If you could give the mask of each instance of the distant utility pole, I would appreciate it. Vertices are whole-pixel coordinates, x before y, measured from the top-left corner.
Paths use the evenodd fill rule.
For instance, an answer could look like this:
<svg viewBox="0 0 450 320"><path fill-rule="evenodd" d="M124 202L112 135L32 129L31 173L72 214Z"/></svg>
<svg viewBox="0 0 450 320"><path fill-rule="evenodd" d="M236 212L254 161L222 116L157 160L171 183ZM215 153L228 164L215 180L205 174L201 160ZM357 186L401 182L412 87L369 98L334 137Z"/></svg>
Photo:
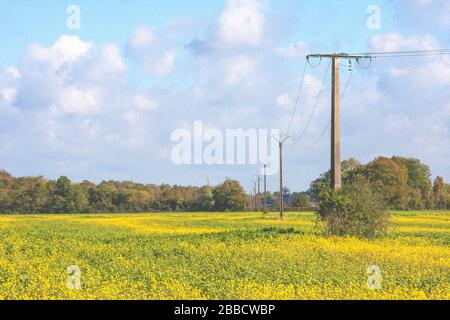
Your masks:
<svg viewBox="0 0 450 320"><path fill-rule="evenodd" d="M256 199L257 203L257 209L259 212L261 205L260 196L261 192L260 191L260 187L261 177L259 176L257 176L257 195Z"/></svg>
<svg viewBox="0 0 450 320"><path fill-rule="evenodd" d="M284 138L281 134L279 137L271 137L280 143L279 144L279 152L280 160L279 158L280 182L280 220L284 220L284 208L283 189L284 189L283 184L283 146L286 141L290 138L292 137L288 136L284 136Z"/></svg>
<svg viewBox="0 0 450 320"><path fill-rule="evenodd" d="M361 59L373 58L371 56L363 55L351 55L343 53L339 54L313 54L307 56L307 60L314 58L328 58L332 59L332 85L331 108L331 188L334 190L338 190L342 188L341 167L341 159L340 126L340 59L347 59L351 62L353 60L359 61Z"/></svg>
<svg viewBox="0 0 450 320"><path fill-rule="evenodd" d="M279 144L280 158L280 220L283 220L284 218L284 208L283 189L283 144L280 140Z"/></svg>
<svg viewBox="0 0 450 320"><path fill-rule="evenodd" d="M253 188L251 187L250 195L249 197L250 211L253 211Z"/></svg>
<svg viewBox="0 0 450 320"><path fill-rule="evenodd" d="M257 209L257 201L256 186L256 181L254 184L254 205L256 211Z"/></svg>
<svg viewBox="0 0 450 320"><path fill-rule="evenodd" d="M268 165L264 164L264 212L267 212L267 176L266 172L267 166Z"/></svg>

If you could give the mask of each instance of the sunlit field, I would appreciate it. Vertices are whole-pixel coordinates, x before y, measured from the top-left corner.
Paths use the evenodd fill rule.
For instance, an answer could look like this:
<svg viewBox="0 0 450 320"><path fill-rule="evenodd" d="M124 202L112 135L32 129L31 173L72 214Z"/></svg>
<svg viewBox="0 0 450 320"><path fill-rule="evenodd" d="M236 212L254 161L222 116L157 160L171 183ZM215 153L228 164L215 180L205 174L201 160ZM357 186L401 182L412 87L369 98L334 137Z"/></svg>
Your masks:
<svg viewBox="0 0 450 320"><path fill-rule="evenodd" d="M387 237L371 240L348 238L325 238L317 232L313 213L288 213L285 221L273 220L273 214L250 213L210 213L74 215L52 215L0 216L0 299L450 299L450 212L394 212ZM368 277L367 270L372 264L381 267L381 290L370 290L367 285ZM79 266L81 273L81 289L75 290L67 288L68 266Z"/></svg>

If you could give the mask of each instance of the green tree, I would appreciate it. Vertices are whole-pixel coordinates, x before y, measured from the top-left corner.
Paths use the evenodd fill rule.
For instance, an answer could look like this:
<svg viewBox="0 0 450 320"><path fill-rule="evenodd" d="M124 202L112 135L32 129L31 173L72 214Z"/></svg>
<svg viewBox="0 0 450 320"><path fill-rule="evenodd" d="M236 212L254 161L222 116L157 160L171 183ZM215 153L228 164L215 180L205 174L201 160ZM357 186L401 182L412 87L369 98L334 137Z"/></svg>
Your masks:
<svg viewBox="0 0 450 320"><path fill-rule="evenodd" d="M433 186L433 196L435 209L442 210L448 209L447 208L447 192L443 177L439 176L435 179Z"/></svg>
<svg viewBox="0 0 450 320"><path fill-rule="evenodd" d="M311 205L310 196L306 194L302 193L293 193L291 196L291 205L292 207L303 208L311 208Z"/></svg>
<svg viewBox="0 0 450 320"><path fill-rule="evenodd" d="M447 197L447 209L449 209L450 211L450 184L448 184L446 185Z"/></svg>
<svg viewBox="0 0 450 320"><path fill-rule="evenodd" d="M378 191L384 198L389 207L397 209L404 210L408 208L408 195L409 189L407 184L408 178L408 171L406 167L400 163L388 158L383 157L379 157L365 166L364 170L364 174L374 189Z"/></svg>
<svg viewBox="0 0 450 320"><path fill-rule="evenodd" d="M407 168L408 176L407 183L410 189L409 192L408 209L416 209L420 210L428 207L430 202L432 186L431 177L431 171L429 166L425 164L422 164L420 160L412 158L397 157L393 157L392 160L406 167Z"/></svg>
<svg viewBox="0 0 450 320"><path fill-rule="evenodd" d="M212 187L208 186L204 186L200 188L199 192L198 205L198 209L201 211L210 211L213 209L214 205L214 190Z"/></svg>
<svg viewBox="0 0 450 320"><path fill-rule="evenodd" d="M342 190L336 191L329 189L322 191L319 197L318 215L319 219L323 226L325 234L329 235L344 236L348 236L373 237L385 233L389 216L386 205L383 199L377 192L373 191L372 186L361 179L348 186L344 186Z"/></svg>
<svg viewBox="0 0 450 320"><path fill-rule="evenodd" d="M234 180L227 179L224 183L220 185L215 188L213 193L214 203L214 209L217 211L241 211L245 209L246 200L247 198L245 193L240 183Z"/></svg>

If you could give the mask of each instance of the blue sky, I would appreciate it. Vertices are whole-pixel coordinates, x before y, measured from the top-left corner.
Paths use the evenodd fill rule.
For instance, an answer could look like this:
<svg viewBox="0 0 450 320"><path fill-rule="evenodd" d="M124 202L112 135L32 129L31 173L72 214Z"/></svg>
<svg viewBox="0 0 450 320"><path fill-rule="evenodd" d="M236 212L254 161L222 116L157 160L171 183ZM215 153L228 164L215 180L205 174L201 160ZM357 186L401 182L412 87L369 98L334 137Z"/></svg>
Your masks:
<svg viewBox="0 0 450 320"><path fill-rule="evenodd" d="M82 7L82 29L69 33L78 35L84 39L98 43L113 41L120 44L125 44L131 34L138 25L150 25L161 28L172 20L194 17L199 20L198 30L200 34L211 25L224 8L227 1L221 0L210 1L192 0L147 1L143 0L101 1L56 1L49 0L37 1L0 1L1 23L0 38L9 45L0 53L2 63L17 64L22 53L31 42L38 42L49 45L62 34L68 33L66 26L67 16L65 12L68 6L74 4ZM284 23L279 23L279 28L287 28L285 37L279 39L280 43L301 37L312 42L333 42L334 37L340 38L338 47L348 48L352 50L364 49L366 42L355 42L354 38L367 38L372 33L365 27L367 7L374 2L369 0L337 2L330 0L320 1L272 1L269 14L276 19L284 19ZM393 29L391 16L385 15L382 28ZM391 10L393 6L389 1L380 1L382 6Z"/></svg>
<svg viewBox="0 0 450 320"><path fill-rule="evenodd" d="M275 128L284 131L291 116L300 74L303 68L305 54L312 52L353 52L450 48L450 4L445 0L351 1L274 0L106 1L0 1L0 39L2 43L0 54L0 166L15 175L43 175L51 179L65 174L75 181L113 179L160 183L202 185L208 180L218 184L226 177L239 179L248 189L258 168L251 166L176 166L170 161L171 132L179 128L191 128L195 120L201 120L210 128ZM367 70L356 69L343 102L343 158L355 157L364 163L379 155L399 155L417 157L432 166L434 176L440 174L450 181L450 64L447 57L377 61ZM286 151L287 185L291 190L302 190L329 165L328 134L316 143L329 121L329 89L327 85L303 140ZM298 135L308 122L326 67L325 62L318 69L308 69L304 94L295 117L292 135ZM66 25L68 5L80 7L81 30L69 30ZM381 11L381 29L369 29L367 7L375 4ZM275 190L277 178L273 176L269 185ZM343 66L343 82L349 74Z"/></svg>

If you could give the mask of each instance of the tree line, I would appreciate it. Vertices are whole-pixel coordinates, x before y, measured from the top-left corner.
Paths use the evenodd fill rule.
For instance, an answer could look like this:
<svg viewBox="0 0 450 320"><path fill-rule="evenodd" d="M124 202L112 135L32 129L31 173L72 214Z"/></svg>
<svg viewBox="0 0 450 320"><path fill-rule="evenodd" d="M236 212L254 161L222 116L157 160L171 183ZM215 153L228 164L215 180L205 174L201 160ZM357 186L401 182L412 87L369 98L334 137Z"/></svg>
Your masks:
<svg viewBox="0 0 450 320"><path fill-rule="evenodd" d="M132 182L104 181L98 184L87 181L80 183L73 183L66 177L61 177L56 180L47 180L42 177L14 177L5 171L0 171L0 213L116 213L120 212L129 213L171 211L242 211L246 209L247 196L244 190L238 182L233 180L228 180L217 186L190 187L147 184L141 184Z"/></svg>
<svg viewBox="0 0 450 320"><path fill-rule="evenodd" d="M264 197L261 193L258 198L259 204L253 205L254 199L246 193L238 181L228 179L220 185L199 187L189 186L142 184L132 182L104 181L98 184L87 181L80 183L73 183L66 176L55 180L48 180L43 177L14 177L6 171L0 171L0 213L114 213L119 212L128 213L172 211L243 211L262 207ZM367 181L373 189L381 195L389 208L401 210L450 209L450 184L446 184L441 176L432 181L430 168L416 159L397 157L379 157L364 165L353 159L342 161L343 184L348 186L360 180ZM283 198L287 206L306 208L318 203L319 194L328 188L330 183L330 172L326 172L313 182L307 192L291 192L287 189L283 190ZM267 193L268 208L278 208L280 192Z"/></svg>
<svg viewBox="0 0 450 320"><path fill-rule="evenodd" d="M379 194L390 209L403 210L441 210L450 209L450 184L444 183L444 179L438 176L433 182L431 179L431 171L429 166L422 163L417 159L401 157L379 157L366 164L362 164L354 159L347 160L342 162L342 174L343 184L349 186L360 181L368 182L372 189ZM330 186L330 170L312 182L308 192L314 201L318 201L319 195Z"/></svg>

